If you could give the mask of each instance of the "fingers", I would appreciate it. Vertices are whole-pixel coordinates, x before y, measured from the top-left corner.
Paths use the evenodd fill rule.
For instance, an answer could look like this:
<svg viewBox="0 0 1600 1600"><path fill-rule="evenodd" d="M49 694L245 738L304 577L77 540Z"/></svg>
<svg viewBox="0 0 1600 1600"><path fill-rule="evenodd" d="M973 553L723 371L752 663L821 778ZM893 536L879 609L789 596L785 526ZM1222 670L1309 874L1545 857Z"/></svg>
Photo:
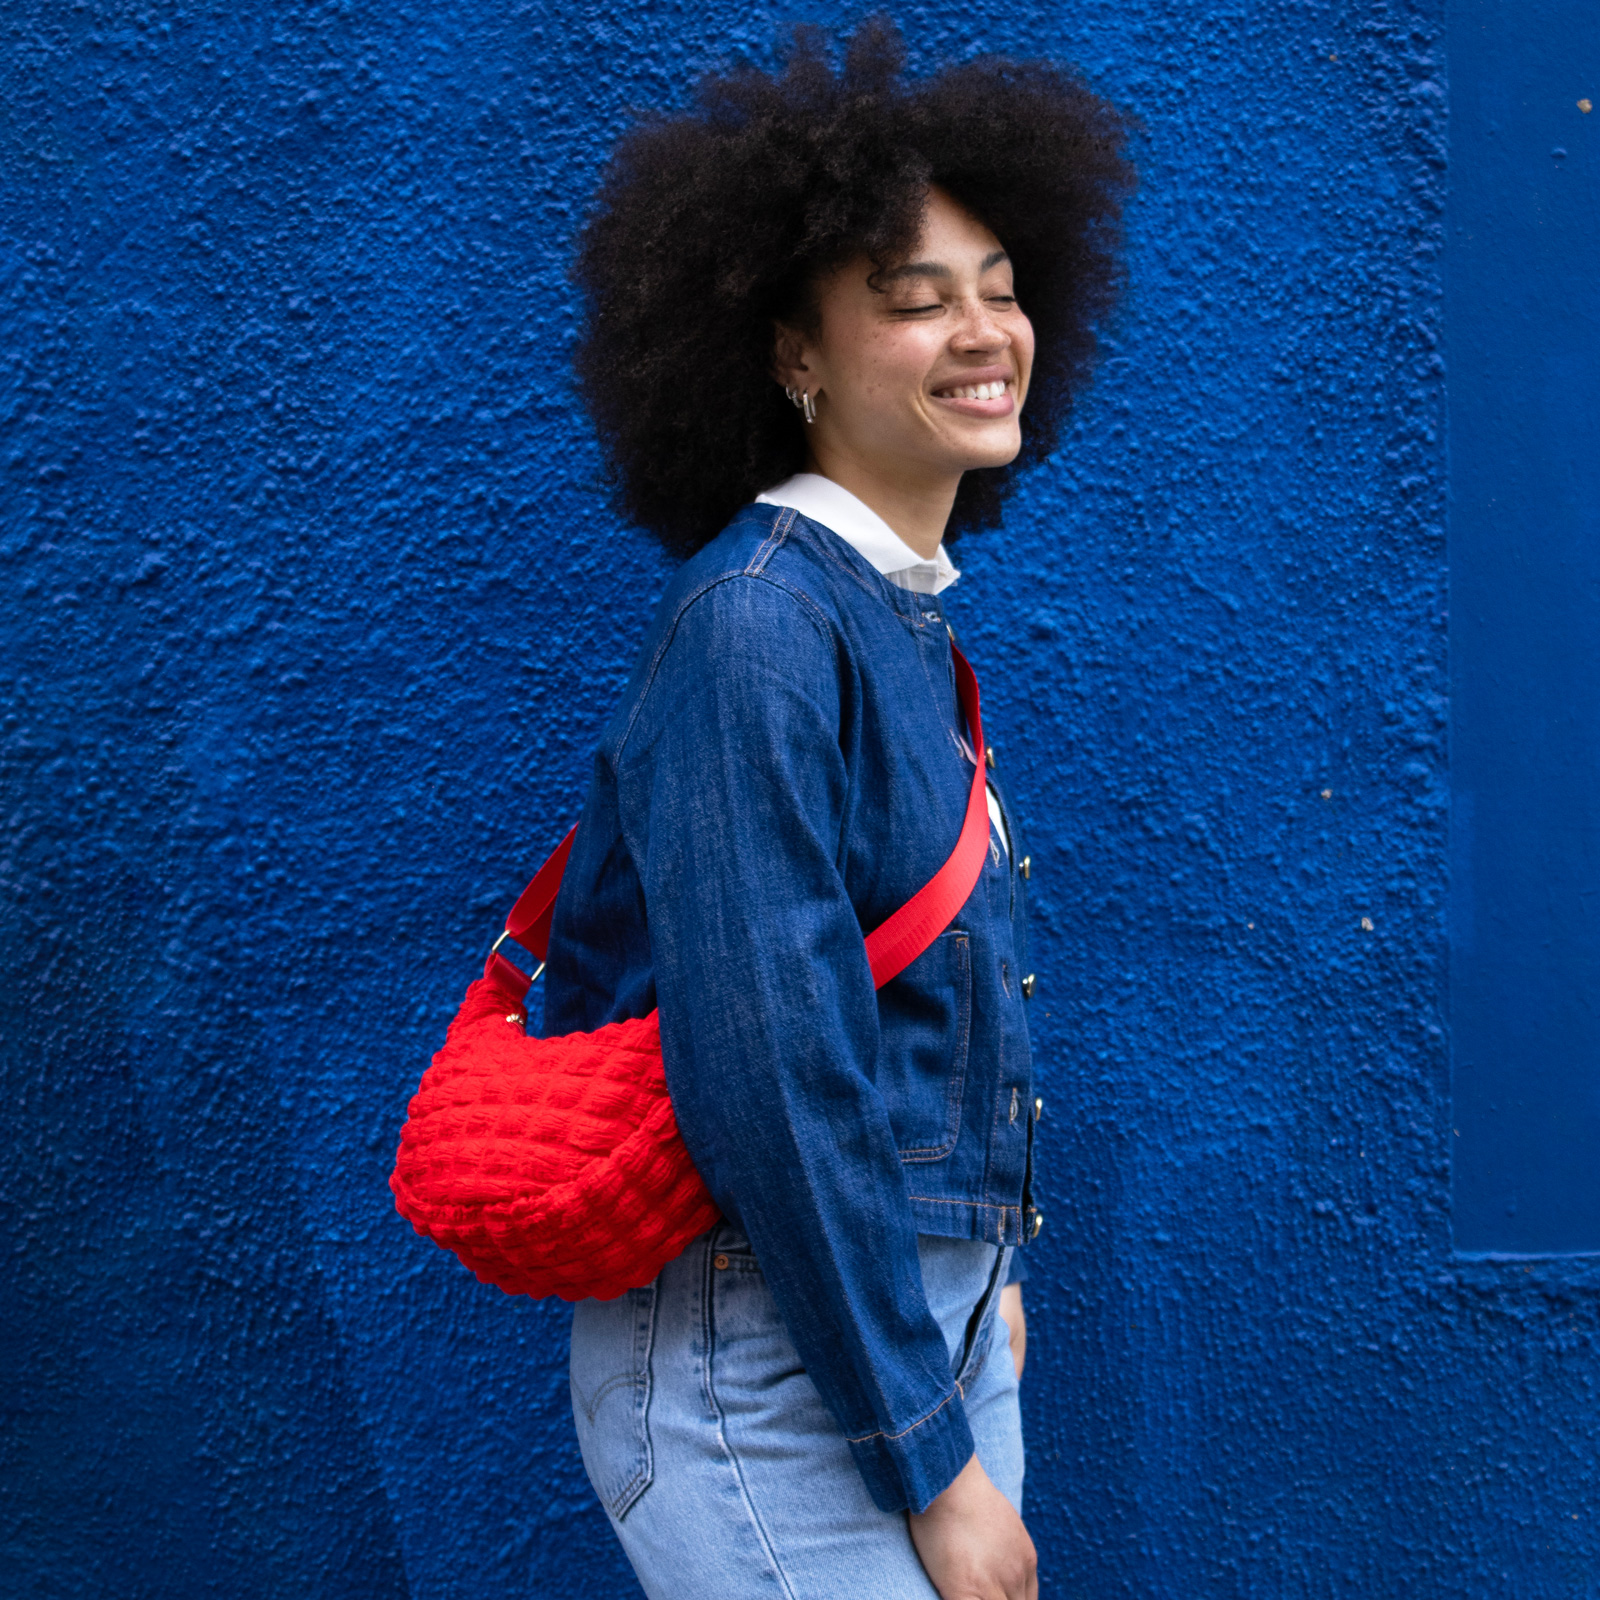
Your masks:
<svg viewBox="0 0 1600 1600"><path fill-rule="evenodd" d="M975 1454L957 1477L926 1511L908 1516L909 1529L918 1554L941 1600L1038 1600L1035 1548L1024 1524L1009 1500L993 1485Z"/></svg>
<svg viewBox="0 0 1600 1600"><path fill-rule="evenodd" d="M1017 1592L1017 1600L1038 1600L1039 1592L1036 1549L1024 1526L1022 1530L1022 1538L1026 1547L1025 1573L1023 1583Z"/></svg>

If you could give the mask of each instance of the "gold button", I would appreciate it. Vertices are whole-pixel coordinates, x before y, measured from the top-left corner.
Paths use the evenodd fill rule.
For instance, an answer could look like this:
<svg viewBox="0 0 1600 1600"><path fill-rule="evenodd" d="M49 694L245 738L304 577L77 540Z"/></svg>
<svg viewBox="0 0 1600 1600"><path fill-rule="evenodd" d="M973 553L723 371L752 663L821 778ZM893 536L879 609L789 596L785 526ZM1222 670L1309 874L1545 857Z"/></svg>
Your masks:
<svg viewBox="0 0 1600 1600"><path fill-rule="evenodd" d="M713 1264L717 1270L726 1270L730 1264L730 1258L725 1254L719 1254L714 1257Z"/></svg>
<svg viewBox="0 0 1600 1600"><path fill-rule="evenodd" d="M992 745L985 745L985 758L986 766L992 770L996 767L996 759L995 750Z"/></svg>
<svg viewBox="0 0 1600 1600"><path fill-rule="evenodd" d="M1024 998L1031 999L1034 993L1036 980L1035 974L1030 973L1023 978L1021 987Z"/></svg>
<svg viewBox="0 0 1600 1600"><path fill-rule="evenodd" d="M1035 1211L1030 1235L1030 1239L1036 1239L1042 1229L1043 1219L1043 1212Z"/></svg>
<svg viewBox="0 0 1600 1600"><path fill-rule="evenodd" d="M1041 1097L1036 1097L1034 1104L1034 1113L1036 1122L1042 1118L1043 1102Z"/></svg>
<svg viewBox="0 0 1600 1600"><path fill-rule="evenodd" d="M1018 870L1025 880L1031 880L1031 856L1025 855L1020 862Z"/></svg>

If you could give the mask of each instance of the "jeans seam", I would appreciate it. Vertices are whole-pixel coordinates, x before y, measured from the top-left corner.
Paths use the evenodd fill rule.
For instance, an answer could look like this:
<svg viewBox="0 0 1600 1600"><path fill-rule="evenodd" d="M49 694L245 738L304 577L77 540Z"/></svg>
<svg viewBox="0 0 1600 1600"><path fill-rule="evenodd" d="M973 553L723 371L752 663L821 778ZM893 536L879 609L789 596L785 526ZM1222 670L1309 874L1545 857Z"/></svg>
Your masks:
<svg viewBox="0 0 1600 1600"><path fill-rule="evenodd" d="M642 1368L636 1376L635 1386L638 1391L634 1402L639 1412L638 1433L642 1448L640 1465L632 1477L610 1497L607 1508L620 1523L654 1481L653 1444L649 1433L648 1414L653 1385L654 1338L659 1298L658 1284L652 1283L649 1289L649 1314ZM637 1349L638 1333L635 1290L628 1293L629 1307L635 1318L634 1343Z"/></svg>
<svg viewBox="0 0 1600 1600"><path fill-rule="evenodd" d="M715 1270L712 1264L711 1236L707 1236L701 1268L702 1294L702 1336L705 1353L705 1392L716 1422L717 1440L738 1482L741 1501L781 1588L788 1600L798 1600L778 1558L776 1551L756 1509L741 1463L727 1436L724 1413L716 1396L713 1369L715 1354L715 1321L713 1307Z"/></svg>

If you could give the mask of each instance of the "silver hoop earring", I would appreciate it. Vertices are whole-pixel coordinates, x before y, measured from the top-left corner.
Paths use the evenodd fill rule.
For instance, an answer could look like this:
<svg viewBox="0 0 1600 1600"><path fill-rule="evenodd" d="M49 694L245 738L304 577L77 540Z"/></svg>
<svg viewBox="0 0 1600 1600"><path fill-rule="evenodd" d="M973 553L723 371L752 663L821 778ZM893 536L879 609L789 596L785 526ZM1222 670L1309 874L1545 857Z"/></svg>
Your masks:
<svg viewBox="0 0 1600 1600"><path fill-rule="evenodd" d="M808 425L816 422L816 412L813 398L808 391L796 389L790 386L785 386L785 393L795 407L801 411L804 420Z"/></svg>

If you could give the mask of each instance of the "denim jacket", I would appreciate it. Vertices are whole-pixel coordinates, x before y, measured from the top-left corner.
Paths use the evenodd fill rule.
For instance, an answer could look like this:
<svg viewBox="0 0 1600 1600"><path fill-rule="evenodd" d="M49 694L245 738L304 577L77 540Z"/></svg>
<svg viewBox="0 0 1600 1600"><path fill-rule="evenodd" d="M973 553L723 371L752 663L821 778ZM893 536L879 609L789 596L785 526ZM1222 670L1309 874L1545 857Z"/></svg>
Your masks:
<svg viewBox="0 0 1600 1600"><path fill-rule="evenodd" d="M1021 838L1008 806L1009 854L992 845L978 884L948 929L903 973L875 992L862 937L914 894L947 858L960 832L973 771L962 747L948 631L938 599L892 586L841 538L786 507L751 505L674 576L602 744L553 918L544 1032L587 1030L658 1007L665 1070L681 1134L715 1201L748 1236L794 1343L881 1509L924 1509L968 1460L974 1448L944 1340L921 1291L917 1233L1022 1244L1032 1231L1031 1160L1034 1114L1023 982L1026 966Z"/></svg>

